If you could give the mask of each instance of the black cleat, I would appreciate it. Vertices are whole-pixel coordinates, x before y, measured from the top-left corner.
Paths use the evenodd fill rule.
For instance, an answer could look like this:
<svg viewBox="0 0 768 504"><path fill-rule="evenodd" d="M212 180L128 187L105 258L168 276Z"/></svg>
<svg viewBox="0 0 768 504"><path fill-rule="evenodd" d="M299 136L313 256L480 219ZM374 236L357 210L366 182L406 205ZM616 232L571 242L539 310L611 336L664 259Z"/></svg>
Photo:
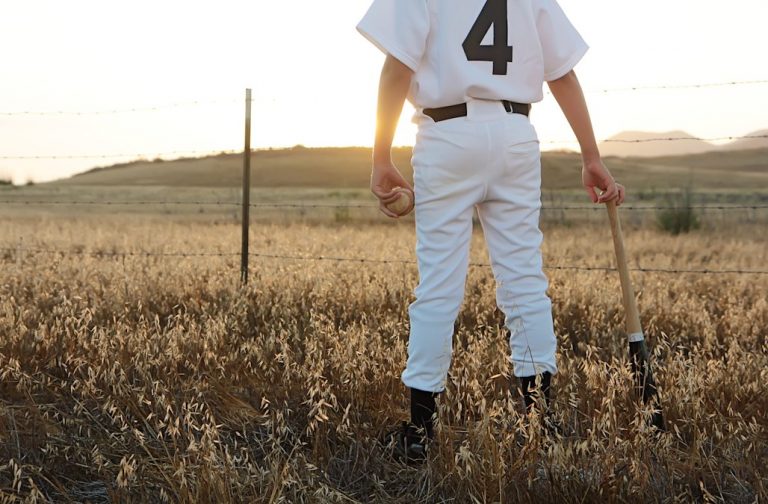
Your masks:
<svg viewBox="0 0 768 504"><path fill-rule="evenodd" d="M403 421L400 426L387 433L383 438L382 443L389 454L395 460L409 464L421 464L425 462L427 457L427 446L429 439L422 434L413 424Z"/></svg>
<svg viewBox="0 0 768 504"><path fill-rule="evenodd" d="M550 391L550 387L552 375L548 371L536 376L523 377L518 380L518 392L523 398L523 405L529 421L531 416L535 410L542 414L541 423L541 436L552 439L565 436L565 430L561 423L555 416L551 408Z"/></svg>
<svg viewBox="0 0 768 504"><path fill-rule="evenodd" d="M555 417L551 412L548 412L546 416L542 420L542 435L548 438L553 439L557 439L565 436L565 430L560 422Z"/></svg>

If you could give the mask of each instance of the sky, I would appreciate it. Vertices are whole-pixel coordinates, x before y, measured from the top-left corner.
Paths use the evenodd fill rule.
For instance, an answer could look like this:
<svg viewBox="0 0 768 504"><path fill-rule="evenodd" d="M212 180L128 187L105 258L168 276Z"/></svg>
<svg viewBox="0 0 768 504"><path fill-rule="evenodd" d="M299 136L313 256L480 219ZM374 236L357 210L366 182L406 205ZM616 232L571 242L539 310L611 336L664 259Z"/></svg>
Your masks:
<svg viewBox="0 0 768 504"><path fill-rule="evenodd" d="M252 147L372 145L378 80L384 56L354 29L370 4L369 0L216 1L138 0L127 2L84 0L0 0L0 178L12 178L15 183L62 178L87 169L142 157L150 159L243 149L244 88L254 89ZM634 87L768 80L767 35L768 3L763 0L645 0L562 0L558 1L591 48L576 70L585 92L598 139L627 130L666 132L679 129L706 138L744 135L768 127L768 84L759 84L691 89L625 90ZM552 97L534 106L532 117L544 149L574 147L573 136ZM411 146L416 132L406 106L394 143ZM60 157L56 159L7 159L28 156ZM72 160L66 156L94 156Z"/></svg>

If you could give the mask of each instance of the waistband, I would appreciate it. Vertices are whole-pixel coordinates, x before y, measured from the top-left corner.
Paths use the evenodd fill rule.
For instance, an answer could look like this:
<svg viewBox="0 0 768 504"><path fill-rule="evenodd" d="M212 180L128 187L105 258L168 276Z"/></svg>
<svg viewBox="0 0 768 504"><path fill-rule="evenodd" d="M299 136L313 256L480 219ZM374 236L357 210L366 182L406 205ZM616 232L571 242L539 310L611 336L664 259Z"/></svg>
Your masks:
<svg viewBox="0 0 768 504"><path fill-rule="evenodd" d="M468 120L474 121L491 120L510 113L520 114L524 116L528 116L530 111L531 105L508 101L509 100L493 100L471 99L466 102L444 107L419 109L417 113L426 121L434 122L438 122L460 117L467 117Z"/></svg>
<svg viewBox="0 0 768 504"><path fill-rule="evenodd" d="M531 104L514 102L507 100L471 100L471 101L443 107L421 109L423 114L430 117L433 121L438 122L468 116L472 118L483 115L488 116L496 116L500 115L499 104L504 108L504 112L509 113L521 114L527 117L531 108Z"/></svg>

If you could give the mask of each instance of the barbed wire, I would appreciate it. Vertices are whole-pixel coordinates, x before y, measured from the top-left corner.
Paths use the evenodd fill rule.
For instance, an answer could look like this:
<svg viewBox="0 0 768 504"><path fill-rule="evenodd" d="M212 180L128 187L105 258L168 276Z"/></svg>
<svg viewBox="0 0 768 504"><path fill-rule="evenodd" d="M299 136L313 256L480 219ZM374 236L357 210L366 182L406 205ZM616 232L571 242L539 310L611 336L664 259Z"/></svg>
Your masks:
<svg viewBox="0 0 768 504"><path fill-rule="evenodd" d="M674 85L652 85L634 86L611 88L585 90L584 93L603 93L605 94L617 92L643 91L648 90L670 90L693 89L736 86L743 85L756 85L768 83L768 80L746 80L742 81L731 81L711 83L686 84ZM548 90L546 94L552 94Z"/></svg>
<svg viewBox="0 0 768 504"><path fill-rule="evenodd" d="M90 201L35 200L0 200L0 204L37 205L98 206L135 206L158 205L171 205L210 206L242 206L241 202L215 201L144 201L140 200L134 201L100 201L96 200ZM256 206L254 203L249 206Z"/></svg>
<svg viewBox="0 0 768 504"><path fill-rule="evenodd" d="M643 206L621 205L618 207L622 210L643 211L672 210L679 210L683 209L698 210L716 210L720 211L741 210L751 210L768 209L768 205L734 205L730 206L712 205L683 205L675 206L671 205L667 206ZM602 211L602 205L595 205L593 206L562 206L558 207L548 206L542 206L541 210L577 210Z"/></svg>
<svg viewBox="0 0 768 504"><path fill-rule="evenodd" d="M418 265L417 261L409 260L400 260L357 258L326 256L292 256L258 253L253 253L248 256L275 259L344 262L367 263L400 264ZM732 269L728 270L692 269L649 268L638 267L628 269L632 272L678 274L688 273L695 274L747 274L768 275L768 270L740 270ZM598 272L614 272L618 269L611 267L599 267L564 265L553 265L542 267L547 270ZM487 263L470 262L468 267L483 268L491 268L491 264Z"/></svg>
<svg viewBox="0 0 768 504"><path fill-rule="evenodd" d="M717 141L729 141L751 139L764 139L768 138L768 135L760 134L762 135L755 135L733 136L711 138L691 137L662 137L638 139L608 139L600 141L603 143L640 143L666 141L678 141L691 140L708 142Z"/></svg>
<svg viewBox="0 0 768 504"><path fill-rule="evenodd" d="M768 209L768 205L707 205L655 206L642 206L622 205L618 208L625 210L651 211L658 210L677 210L681 209L704 210L749 210ZM272 208L288 208L311 209L317 208L346 209L363 208L378 209L379 205L363 204L351 204L347 205L329 204L261 203L255 203L250 205L251 207ZM542 205L541 211L567 210L602 211L604 206L596 204L592 206L577 205L573 206L556 206Z"/></svg>
<svg viewBox="0 0 768 504"><path fill-rule="evenodd" d="M78 250L72 251L53 249L30 248L17 246L0 248L4 252L27 253L35 253L65 256L89 256L97 258L133 257L154 258L183 258L238 257L240 253L211 252L191 253L182 252L106 251L92 251ZM263 253L249 253L248 256L269 259L309 261L327 261L341 263L396 264L417 265L417 261L402 259L382 259L329 256L320 255L312 256L287 255ZM629 268L631 272L648 273L675 274L715 274L768 275L768 270L710 269L647 268L643 267ZM611 267L563 265L543 266L546 270L597 272L614 272L618 269ZM469 267L482 268L492 268L490 263L469 262Z"/></svg>
<svg viewBox="0 0 768 504"><path fill-rule="evenodd" d="M758 135L729 136L719 137L711 137L707 138L701 137L657 137L629 139L609 139L599 140L598 143L639 143L662 142L687 141L713 142L722 141L731 141L755 139L768 139L768 134L762 134ZM578 143L577 140L563 140L559 141L552 140L548 141L542 141L539 143L548 145L561 144L571 144Z"/></svg>
<svg viewBox="0 0 768 504"><path fill-rule="evenodd" d="M107 154L69 155L48 155L0 156L0 159L7 160L39 160L44 159L48 160L65 159L100 159L123 158L130 158L138 160L153 158L158 158L163 156L186 155L197 155L214 156L221 155L242 154L244 150L228 149L223 149L217 150L209 149L207 150L180 150L160 152L132 154L127 153Z"/></svg>
<svg viewBox="0 0 768 504"><path fill-rule="evenodd" d="M98 200L84 201L41 200L0 200L0 205L18 205L29 206L33 205L100 206L150 206L157 205L180 206L225 206L242 207L242 202L220 201L99 201ZM768 204L740 205L694 205L636 206L627 204L619 206L621 210L635 211L680 210L680 209L730 211L745 210L763 210L768 209ZM252 203L248 206L252 208L295 209L367 209L378 210L379 206L375 204L328 204L282 203ZM576 205L555 206L545 205L541 207L541 211L560 211L564 210L585 211L602 211L603 206L598 204L590 206Z"/></svg>
<svg viewBox="0 0 768 504"><path fill-rule="evenodd" d="M205 105L228 104L243 103L242 99L220 99L218 100L197 100L186 102L176 102L151 106L137 106L133 107L86 111L51 110L45 111L35 111L29 110L0 112L0 116L91 116L151 112L180 108ZM252 98L252 102L257 101Z"/></svg>
<svg viewBox="0 0 768 504"><path fill-rule="evenodd" d="M108 258L123 257L145 257L143 258L158 257L188 258L201 257L239 257L241 253L205 252L196 253L194 252L156 252L134 251L96 251L74 250L51 249L18 247L6 247L0 249L5 252L10 252L33 253L50 255L73 256L108 257Z"/></svg>
<svg viewBox="0 0 768 504"><path fill-rule="evenodd" d="M41 160L96 159L129 158L139 160L146 160L150 158L159 158L164 156L185 155L205 155L209 156L243 154L243 150L231 149L223 149L217 150L210 149L206 150L180 150L160 152L144 153L86 154L64 155L1 155L0 160ZM600 140L599 143L635 143L690 141L712 142L721 141L730 141L756 139L768 139L768 134L754 135L730 136L705 138L701 137L662 137L627 139L608 139ZM576 140L550 140L539 142L543 144L552 145L577 143ZM256 153L264 149L253 149L251 154Z"/></svg>
<svg viewBox="0 0 768 504"><path fill-rule="evenodd" d="M758 85L768 83L768 80L747 80L743 81L735 81L711 83L688 84L674 85L658 85L638 86L619 88L610 88L599 91L604 93L630 91L653 90L669 90L690 89L737 86L744 85Z"/></svg>
<svg viewBox="0 0 768 504"><path fill-rule="evenodd" d="M180 108L200 106L204 105L237 104L244 103L244 99L225 99L196 100L155 105L149 105L86 111L64 110L44 110L40 111L30 110L8 111L0 111L0 116L91 116L154 112ZM695 89L767 84L768 80L748 80L734 81L672 85L649 85L596 89L587 89L584 93L596 93L607 94L617 92L631 92L651 90L670 90ZM251 98L252 103L265 101L260 98ZM552 93L548 90L547 95Z"/></svg>

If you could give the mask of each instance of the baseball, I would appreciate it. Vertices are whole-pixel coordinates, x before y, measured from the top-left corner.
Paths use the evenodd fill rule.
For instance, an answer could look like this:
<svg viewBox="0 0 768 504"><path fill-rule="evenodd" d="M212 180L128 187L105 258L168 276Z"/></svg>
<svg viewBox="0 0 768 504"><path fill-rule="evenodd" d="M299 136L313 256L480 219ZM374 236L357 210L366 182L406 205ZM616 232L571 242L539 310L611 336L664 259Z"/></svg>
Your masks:
<svg viewBox="0 0 768 504"><path fill-rule="evenodd" d="M406 210L408 210L411 205L412 200L411 196L411 192L407 189L400 187L394 188L400 193L398 199L391 203L386 206L389 210L395 213L400 216L405 215Z"/></svg>

